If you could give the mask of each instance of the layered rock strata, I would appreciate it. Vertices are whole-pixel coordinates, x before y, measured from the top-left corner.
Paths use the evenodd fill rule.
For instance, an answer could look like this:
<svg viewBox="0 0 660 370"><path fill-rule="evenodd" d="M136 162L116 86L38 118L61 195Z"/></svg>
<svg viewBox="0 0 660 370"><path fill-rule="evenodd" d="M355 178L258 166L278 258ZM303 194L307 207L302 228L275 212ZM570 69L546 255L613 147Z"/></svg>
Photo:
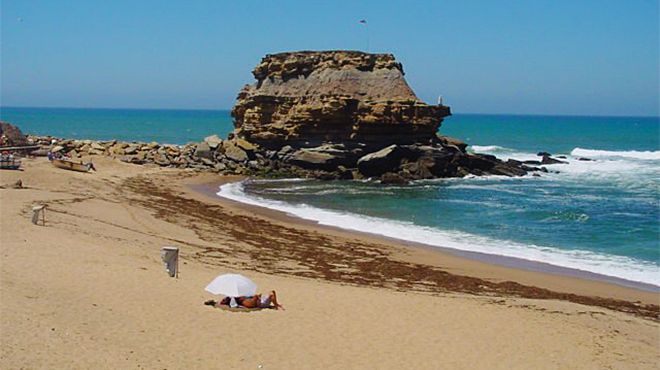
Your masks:
<svg viewBox="0 0 660 370"><path fill-rule="evenodd" d="M243 88L231 113L235 120L236 135L269 149L290 145L300 147L318 146L324 143L363 144L372 145L393 144L410 144L430 138L435 134L443 118L450 114L449 107L428 105L418 99L405 81L402 67L391 54L373 54L345 51L324 52L298 52L267 55L253 71L256 82Z"/></svg>
<svg viewBox="0 0 660 370"><path fill-rule="evenodd" d="M236 130L230 135L230 141L241 140L253 143L255 153L260 153L267 161L266 172L323 178L354 178L379 177L386 182L404 182L408 180L490 174L517 176L536 169L519 162L503 162L494 157L467 153L465 144L458 140L436 135L443 119L451 114L448 106L426 104L417 97L404 79L403 66L390 54L371 54L353 51L329 51L321 52L303 51L267 55L252 72L257 82L242 88L232 111Z"/></svg>

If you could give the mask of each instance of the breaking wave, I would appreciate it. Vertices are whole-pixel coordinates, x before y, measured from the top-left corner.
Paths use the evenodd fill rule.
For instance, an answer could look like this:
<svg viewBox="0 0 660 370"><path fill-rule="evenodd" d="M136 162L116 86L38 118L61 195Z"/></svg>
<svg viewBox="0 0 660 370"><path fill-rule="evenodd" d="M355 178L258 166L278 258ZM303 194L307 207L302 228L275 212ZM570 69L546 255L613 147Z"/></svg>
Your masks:
<svg viewBox="0 0 660 370"><path fill-rule="evenodd" d="M612 151L592 149L585 149L577 147L570 152L571 156L576 156L592 158L623 158L643 160L660 160L660 151Z"/></svg>
<svg viewBox="0 0 660 370"><path fill-rule="evenodd" d="M293 216L314 221L321 225L337 227L344 229L380 235L387 237L433 246L514 258L545 263L627 280L660 286L660 268L654 263L626 257L581 250L565 250L556 248L496 239L453 230L442 230L436 228L416 225L412 223L319 208L302 203L297 204L267 199L257 196L246 194L244 182L223 184L216 195L243 203L281 211Z"/></svg>

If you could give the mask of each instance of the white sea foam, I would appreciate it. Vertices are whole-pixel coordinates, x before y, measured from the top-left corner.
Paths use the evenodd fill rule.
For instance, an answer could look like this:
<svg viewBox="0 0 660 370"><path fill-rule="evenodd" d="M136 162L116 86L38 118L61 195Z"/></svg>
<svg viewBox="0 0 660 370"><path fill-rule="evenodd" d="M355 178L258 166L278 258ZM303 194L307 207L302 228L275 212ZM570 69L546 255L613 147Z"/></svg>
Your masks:
<svg viewBox="0 0 660 370"><path fill-rule="evenodd" d="M660 160L660 151L612 151L592 149L585 149L577 147L571 151L571 155L574 156L593 158L626 158L644 160Z"/></svg>
<svg viewBox="0 0 660 370"><path fill-rule="evenodd" d="M561 249L488 238L453 230L442 230L415 225L409 222L397 221L342 212L321 209L304 204L292 204L248 195L243 191L244 183L239 182L221 185L218 195L235 201L282 211L294 216L315 221L320 224L351 230L381 235L388 237L440 247L511 257L541 262L574 269L660 286L660 268L652 263L620 256L608 255L586 251Z"/></svg>
<svg viewBox="0 0 660 370"><path fill-rule="evenodd" d="M513 159L522 160L539 160L539 157L534 153L529 153L517 151L512 149L495 145L487 145L483 146L475 145L471 145L468 149L472 152L482 154L489 154L494 155L503 160Z"/></svg>
<svg viewBox="0 0 660 370"><path fill-rule="evenodd" d="M543 165L554 173L542 174L542 179L554 181L590 184L597 182L614 186L629 190L635 190L656 193L660 190L660 151L611 151L592 149L583 149L578 147L573 149L570 154L566 154L561 160L568 163ZM476 146L470 146L474 152L494 155L503 160L511 159L522 160L541 160L535 153L522 152L512 149L494 145ZM579 160L585 157L592 160Z"/></svg>
<svg viewBox="0 0 660 370"><path fill-rule="evenodd" d="M509 151L511 150L500 146L494 145L478 146L480 145L471 145L470 148L475 152L481 153L482 152L488 152L505 151Z"/></svg>

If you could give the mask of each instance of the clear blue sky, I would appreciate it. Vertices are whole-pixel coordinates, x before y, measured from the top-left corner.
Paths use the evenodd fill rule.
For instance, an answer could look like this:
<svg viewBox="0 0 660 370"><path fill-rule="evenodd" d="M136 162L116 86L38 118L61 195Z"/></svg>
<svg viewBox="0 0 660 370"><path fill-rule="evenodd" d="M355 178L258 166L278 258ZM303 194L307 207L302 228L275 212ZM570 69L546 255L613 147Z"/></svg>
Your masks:
<svg viewBox="0 0 660 370"><path fill-rule="evenodd" d="M368 35L370 52L391 52L403 63L407 80L421 99L434 103L440 93L455 112L609 115L659 115L659 1L586 1L469 1L226 1L53 1L1 0L1 105L11 106L119 107L134 108L231 108L241 85L253 82L250 72L264 54L291 50L366 49ZM367 19L367 28L357 21Z"/></svg>

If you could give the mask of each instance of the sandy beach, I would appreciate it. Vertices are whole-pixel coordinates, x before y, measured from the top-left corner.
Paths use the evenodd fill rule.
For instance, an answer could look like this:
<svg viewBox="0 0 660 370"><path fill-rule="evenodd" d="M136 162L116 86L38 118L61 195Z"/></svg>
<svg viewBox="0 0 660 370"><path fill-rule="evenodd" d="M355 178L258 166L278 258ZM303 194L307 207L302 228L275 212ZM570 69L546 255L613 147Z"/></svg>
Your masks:
<svg viewBox="0 0 660 370"><path fill-rule="evenodd" d="M220 368L243 369L334 368L338 369L539 368L656 368L660 362L659 294L604 282L503 267L397 241L322 227L272 211L243 205L212 196L220 182L237 180L198 172L132 165L107 158L93 157L98 172L87 174L56 169L43 158L24 160L24 171L0 171L0 205L2 213L0 224L0 329L2 333L0 365L3 369L74 368L142 368L149 369ZM253 278L263 292L274 288L286 310L234 313L202 305L211 296L202 288L218 274L226 272L242 273ZM172 245L181 248L180 278L168 278L160 258L160 248ZM38 204L47 204L45 226L30 223L31 208ZM20 179L26 190L6 187Z"/></svg>

